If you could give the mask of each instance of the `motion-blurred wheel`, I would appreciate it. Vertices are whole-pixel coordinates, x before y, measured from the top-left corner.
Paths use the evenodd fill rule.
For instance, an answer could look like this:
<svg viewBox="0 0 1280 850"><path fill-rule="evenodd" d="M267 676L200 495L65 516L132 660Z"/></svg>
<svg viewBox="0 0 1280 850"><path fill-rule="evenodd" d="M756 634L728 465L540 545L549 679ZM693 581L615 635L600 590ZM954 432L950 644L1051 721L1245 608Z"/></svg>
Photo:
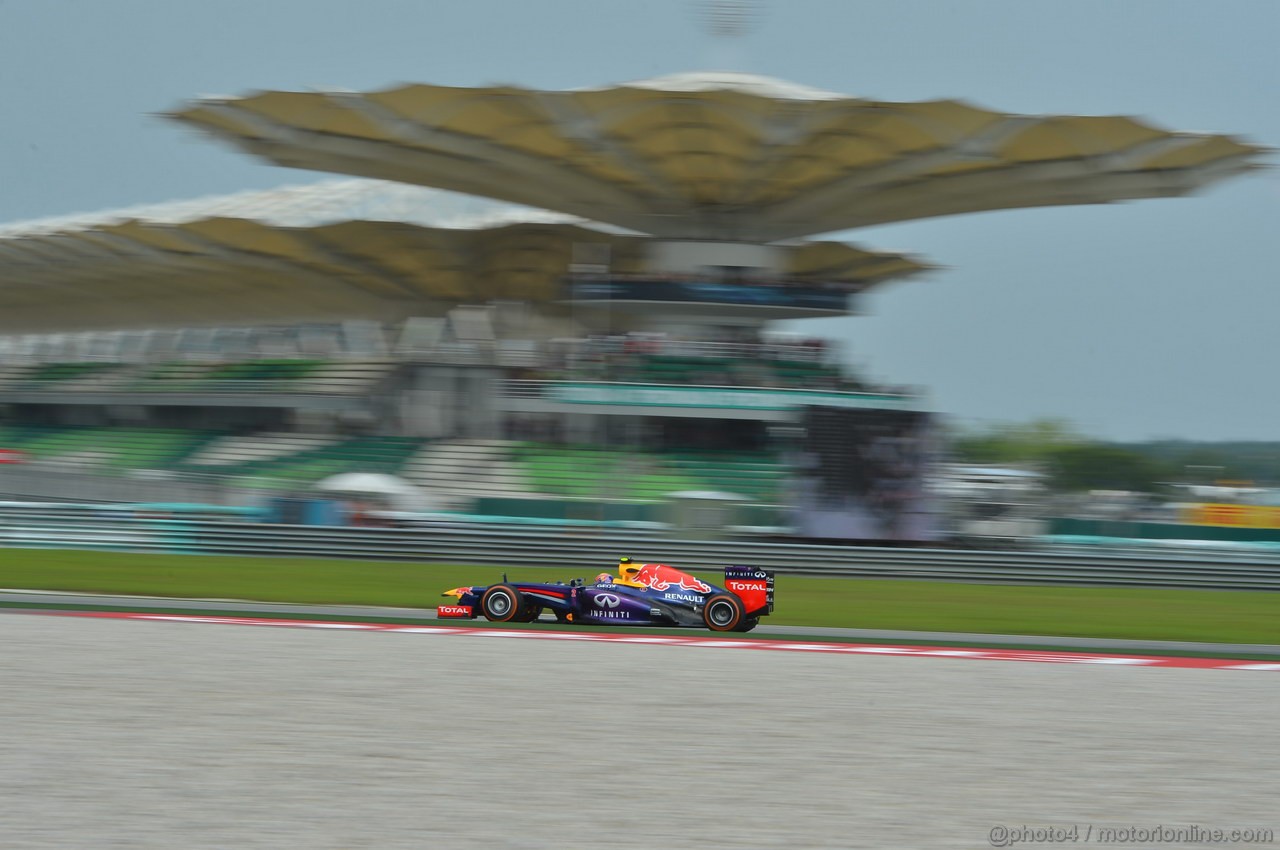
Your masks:
<svg viewBox="0 0 1280 850"><path fill-rule="evenodd" d="M519 618L526 613L527 609L523 597L515 587L507 584L499 584L491 587L485 592L481 599L481 611L488 620L495 622L520 622Z"/></svg>
<svg viewBox="0 0 1280 850"><path fill-rule="evenodd" d="M704 622L708 629L715 631L731 631L738 630L745 620L743 604L739 598L733 595L724 593L711 596L705 604L703 611Z"/></svg>

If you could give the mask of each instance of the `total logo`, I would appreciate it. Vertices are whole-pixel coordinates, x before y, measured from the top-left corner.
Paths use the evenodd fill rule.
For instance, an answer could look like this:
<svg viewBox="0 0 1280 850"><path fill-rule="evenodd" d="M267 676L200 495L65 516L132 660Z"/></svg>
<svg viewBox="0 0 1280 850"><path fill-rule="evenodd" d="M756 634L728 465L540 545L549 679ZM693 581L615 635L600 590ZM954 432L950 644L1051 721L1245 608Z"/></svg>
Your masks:
<svg viewBox="0 0 1280 850"><path fill-rule="evenodd" d="M472 615L472 607L463 605L447 605L443 606L437 606L437 617L463 617L470 618Z"/></svg>
<svg viewBox="0 0 1280 850"><path fill-rule="evenodd" d="M736 591L766 590L767 586L755 581L726 581L726 587L731 590Z"/></svg>
<svg viewBox="0 0 1280 850"><path fill-rule="evenodd" d="M596 594L593 599L594 604L599 608L613 609L618 607L620 603L620 598L612 594Z"/></svg>

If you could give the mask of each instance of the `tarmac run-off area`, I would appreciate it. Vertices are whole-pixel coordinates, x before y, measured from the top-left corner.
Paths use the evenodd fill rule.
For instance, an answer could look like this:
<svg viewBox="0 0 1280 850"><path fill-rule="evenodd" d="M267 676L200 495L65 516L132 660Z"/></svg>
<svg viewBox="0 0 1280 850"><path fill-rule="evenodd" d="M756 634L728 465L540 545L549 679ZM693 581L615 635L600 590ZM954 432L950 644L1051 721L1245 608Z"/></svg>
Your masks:
<svg viewBox="0 0 1280 850"><path fill-rule="evenodd" d="M1280 744L1277 665L1244 660L1178 659L1006 650L876 646L633 633L622 635L148 614L47 616L0 615L0 800L0 847L25 848L720 848L988 847L993 828L1052 826L1275 828ZM208 623L283 627L216 628Z"/></svg>

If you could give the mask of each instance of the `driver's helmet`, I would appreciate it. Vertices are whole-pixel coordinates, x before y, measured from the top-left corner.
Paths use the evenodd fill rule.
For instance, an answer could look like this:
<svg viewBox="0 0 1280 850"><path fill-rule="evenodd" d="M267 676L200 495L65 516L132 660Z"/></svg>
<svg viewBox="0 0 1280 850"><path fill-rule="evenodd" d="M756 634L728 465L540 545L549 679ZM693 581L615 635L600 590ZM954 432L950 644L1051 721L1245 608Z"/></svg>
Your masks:
<svg viewBox="0 0 1280 850"><path fill-rule="evenodd" d="M602 572L595 577L595 584L612 584L614 581L614 577L610 574L606 572Z"/></svg>

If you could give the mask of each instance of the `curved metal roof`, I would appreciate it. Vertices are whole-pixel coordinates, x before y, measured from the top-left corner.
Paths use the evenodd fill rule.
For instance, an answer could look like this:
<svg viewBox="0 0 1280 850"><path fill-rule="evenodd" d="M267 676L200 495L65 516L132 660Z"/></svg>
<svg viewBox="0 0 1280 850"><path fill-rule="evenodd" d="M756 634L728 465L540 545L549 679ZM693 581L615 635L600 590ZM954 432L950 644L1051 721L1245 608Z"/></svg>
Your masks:
<svg viewBox="0 0 1280 850"><path fill-rule="evenodd" d="M577 217L409 184L359 178L342 178L262 190L250 190L217 195L0 224L0 239L88 229L129 220L174 224L215 217L250 218L264 223L293 227L304 227L354 220L367 220L401 222L432 227L468 228L493 226L513 222L582 223Z"/></svg>
<svg viewBox="0 0 1280 850"><path fill-rule="evenodd" d="M557 211L653 235L765 242L891 222L977 211L1182 195L1222 178L1257 167L1262 149L1224 135L1172 132L1126 116L1012 115L953 100L898 103L843 96L749 74L679 74L599 89L551 92L508 86L465 88L417 84L370 92L262 92L242 97L207 97L170 116L280 165L415 183Z"/></svg>
<svg viewBox="0 0 1280 850"><path fill-rule="evenodd" d="M645 237L592 228L567 216L511 208L459 209L446 193L373 181L348 180L20 224L0 228L0 333L362 318L397 319L413 315L440 315L456 304L503 299L550 301L562 297L561 282L571 263L575 242L609 243L614 272L640 273ZM868 252L842 243L811 243L786 247L792 277L872 285L924 271L929 266L902 254ZM341 199L370 215L405 215L419 222L343 218Z"/></svg>

